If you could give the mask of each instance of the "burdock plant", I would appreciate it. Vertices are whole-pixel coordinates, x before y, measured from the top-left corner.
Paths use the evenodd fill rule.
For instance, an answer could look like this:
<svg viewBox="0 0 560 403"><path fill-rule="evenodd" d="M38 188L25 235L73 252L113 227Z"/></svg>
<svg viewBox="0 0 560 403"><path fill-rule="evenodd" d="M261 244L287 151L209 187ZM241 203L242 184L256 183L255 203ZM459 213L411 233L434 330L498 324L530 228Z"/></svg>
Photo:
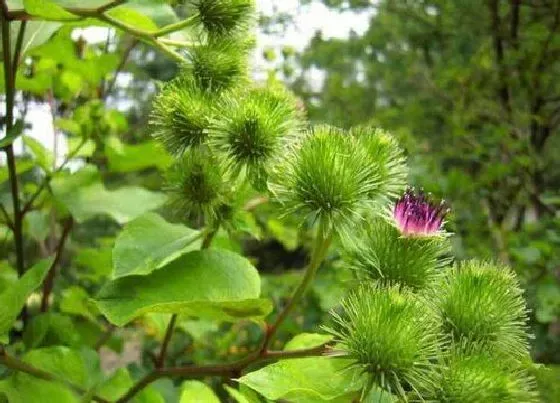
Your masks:
<svg viewBox="0 0 560 403"><path fill-rule="evenodd" d="M147 313L172 314L160 347L147 374L125 390L112 384L127 375L104 380L102 374L91 376L96 382L74 384L59 376L69 369L60 365L63 353L76 369L95 367L81 364L81 357L96 353L91 350L33 350L20 360L17 356L26 343L0 344L0 372L0 401L30 401L45 394L45 384L64 389L70 401L124 402L145 400L150 394L135 396L153 381L163 377L235 379L265 396L268 401L359 401L381 393L390 400L460 403L534 402L536 397L529 367L527 312L522 292L514 273L500 262L453 261L449 234L445 229L448 205L421 191L406 190L407 170L405 155L396 138L380 128L364 126L346 130L326 125L310 126L295 97L283 88L253 84L248 73L248 52L252 44L250 28L253 21L253 0L186 0L187 19L150 31L131 26L136 12L117 0L92 9L59 6L59 2L24 1L21 9L1 12L7 136L1 141L9 156L13 209L2 209L5 222L16 238L19 280L0 294L0 343L23 332L25 341L30 329L12 331L18 314L25 326L26 313L20 309L48 271L41 309L47 313L57 264L72 224L80 225L81 219L68 219L53 263L45 261L26 271L23 262L23 220L26 213L36 209L35 196L73 182L57 168L22 209L18 203L25 192L18 191L11 142L20 134L13 118L16 77L12 72L27 34L21 22L17 40L11 42L12 19L95 18L123 30L181 62L179 76L159 88L150 117L151 134L175 157L165 185L169 202L165 209L173 212L177 223L167 223L153 211L136 219L115 240L113 277L102 286L96 302L100 311L83 308L92 322L103 313L106 320L119 327ZM289 216L309 232L309 263L291 296L272 313L272 302L260 297L261 286L258 271L249 260L211 244L222 228L231 234L249 215L255 199L270 203L265 219ZM214 365L190 364L190 358L178 357L183 366L173 365L167 353L179 315L200 316L206 320L258 322L263 330L259 344L238 360ZM329 334L299 335L285 350L275 350L278 331L312 284L326 257L338 267L347 266L356 276L346 284L345 296L323 327ZM46 205L74 202L49 217L84 212L74 205L84 194L69 198L67 191L48 196ZM189 396L192 381L183 384L182 402L207 399ZM259 398L242 396L242 390L231 389L237 401L255 401ZM87 200L97 196L102 183L87 188ZM104 191L110 207L117 192ZM119 218L132 218L122 210L128 206L118 206ZM141 196L146 193L136 189L123 192ZM202 237L201 250L194 250L194 242ZM212 395L197 385L195 392ZM10 53L15 44L15 61ZM289 362L269 363L289 358ZM89 378L83 373L75 379Z"/></svg>

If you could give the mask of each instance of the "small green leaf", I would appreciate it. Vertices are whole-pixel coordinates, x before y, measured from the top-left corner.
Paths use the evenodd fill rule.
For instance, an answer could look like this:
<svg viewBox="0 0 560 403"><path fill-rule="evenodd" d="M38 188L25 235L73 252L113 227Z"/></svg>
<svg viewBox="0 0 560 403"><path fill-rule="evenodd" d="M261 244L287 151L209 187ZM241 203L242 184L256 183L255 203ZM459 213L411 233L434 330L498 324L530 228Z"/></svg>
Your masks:
<svg viewBox="0 0 560 403"><path fill-rule="evenodd" d="M297 335L287 343L284 348L285 351L290 350L294 350L310 348L316 347L327 343L334 338L330 335L326 334L306 333L302 333Z"/></svg>
<svg viewBox="0 0 560 403"><path fill-rule="evenodd" d="M22 0L26 11L30 14L42 18L40 19L55 21L64 21L75 20L79 19L79 17L67 11L62 7L54 2L50 0Z"/></svg>
<svg viewBox="0 0 560 403"><path fill-rule="evenodd" d="M127 4L127 6L152 19L158 26L162 26L178 22L179 20L173 8L163 0L130 0Z"/></svg>
<svg viewBox="0 0 560 403"><path fill-rule="evenodd" d="M49 234L50 230L50 226L49 217L46 212L41 210L27 212L25 216L26 222L26 229L31 238L41 243Z"/></svg>
<svg viewBox="0 0 560 403"><path fill-rule="evenodd" d="M16 173L19 175L24 173L28 171L34 167L35 163L29 159L16 159ZM1 165L0 170L0 184L6 181L9 177L9 173L7 167Z"/></svg>
<svg viewBox="0 0 560 403"><path fill-rule="evenodd" d="M12 128L7 132L6 136L1 139L0 140L0 148L3 148L11 144L22 134L23 130L23 122L22 120L18 120Z"/></svg>
<svg viewBox="0 0 560 403"><path fill-rule="evenodd" d="M90 139L85 140L85 141L81 138L72 137L68 139L68 144L69 154L71 154L75 157L87 157L91 156L95 152L96 146L95 142Z"/></svg>
<svg viewBox="0 0 560 403"><path fill-rule="evenodd" d="M153 312L186 314L194 316L232 321L250 318L259 319L271 312L270 300L259 299L260 291L260 280L257 270L244 258L234 253L225 250L209 249L207 250L190 252L174 260L163 267L145 276L128 276L111 281L102 288L97 297L98 307L110 322L120 326L145 313Z"/></svg>
<svg viewBox="0 0 560 403"><path fill-rule="evenodd" d="M255 390L270 400L283 400L305 403L325 401L337 401L346 402L353 401L351 397L363 387L364 380L357 370L348 367L352 364L352 360L328 357L313 357L280 361L248 374L239 379L240 382Z"/></svg>
<svg viewBox="0 0 560 403"><path fill-rule="evenodd" d="M75 346L79 344L80 338L76 332L74 324L70 317L56 312L47 312L33 316L25 329L23 340L27 349L33 349L42 346L60 345L71 346Z"/></svg>
<svg viewBox="0 0 560 403"><path fill-rule="evenodd" d="M85 317L95 322L97 312L96 307L90 300L88 293L81 287L73 285L67 288L62 293L62 298L60 302L60 308L61 312Z"/></svg>
<svg viewBox="0 0 560 403"><path fill-rule="evenodd" d="M107 14L111 17L128 26L137 29L150 32L158 29L157 25L153 22L151 18L128 6L120 6L110 10Z"/></svg>
<svg viewBox="0 0 560 403"><path fill-rule="evenodd" d="M52 258L42 260L32 267L11 287L5 290L0 296L0 342L7 342L7 333L11 328L28 297L36 288L40 286L52 263Z"/></svg>
<svg viewBox="0 0 560 403"><path fill-rule="evenodd" d="M169 223L155 213L146 213L125 226L124 230L120 233L116 240L113 252L113 278L117 278L130 275L145 275L173 260L186 252L200 248L200 242L193 242L199 237L199 232L182 225Z"/></svg>
<svg viewBox="0 0 560 403"><path fill-rule="evenodd" d="M30 375L21 373L0 382L0 398L4 393L9 403L50 403L54 402L61 403L80 403L79 398L71 391L67 388L59 384L39 379Z"/></svg>
<svg viewBox="0 0 560 403"><path fill-rule="evenodd" d="M110 401L115 401L125 393L133 386L134 382L130 374L126 368L119 368L107 379L98 385L95 390L95 394L100 397ZM137 403L164 403L165 401L159 392L154 389L154 387L150 386L143 390L135 397L134 402Z"/></svg>
<svg viewBox="0 0 560 403"><path fill-rule="evenodd" d="M220 403L220 401L211 388L202 382L193 380L191 381L183 381L181 388L181 392L180 403L189 403L193 402L202 403Z"/></svg>
<svg viewBox="0 0 560 403"><path fill-rule="evenodd" d="M67 347L61 346L54 346L32 350L23 357L24 361L44 371L54 374L60 378L82 387L87 387L92 385L92 379L88 378L88 372L84 357L77 351Z"/></svg>
<svg viewBox="0 0 560 403"><path fill-rule="evenodd" d="M54 156L51 151L47 150L42 144L35 139L28 136L23 136L24 143L31 151L40 167L46 172L52 171L54 163Z"/></svg>

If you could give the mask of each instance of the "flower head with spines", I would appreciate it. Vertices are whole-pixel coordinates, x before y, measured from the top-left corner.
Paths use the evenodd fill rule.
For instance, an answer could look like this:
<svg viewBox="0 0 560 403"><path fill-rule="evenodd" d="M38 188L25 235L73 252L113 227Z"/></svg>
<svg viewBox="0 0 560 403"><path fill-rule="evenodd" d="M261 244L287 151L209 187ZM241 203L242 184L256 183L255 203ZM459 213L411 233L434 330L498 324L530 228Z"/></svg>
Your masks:
<svg viewBox="0 0 560 403"><path fill-rule="evenodd" d="M224 215L231 215L230 207L233 199L234 184L227 175L223 166L210 151L206 146L191 149L181 157L168 173L167 187L170 197L170 204L175 213L182 217L204 218L206 223L210 223L222 220Z"/></svg>
<svg viewBox="0 0 560 403"><path fill-rule="evenodd" d="M327 330L336 337L338 346L347 357L353 360L373 382L385 390L404 398L411 389L420 399L422 394L435 388L433 367L437 365L437 358L442 346L442 340L437 329L437 315L423 299L409 290L398 286L385 286L378 283L362 285L343 300L341 313L332 311L335 325Z"/></svg>
<svg viewBox="0 0 560 403"><path fill-rule="evenodd" d="M399 196L406 187L408 170L404 153L395 138L388 132L377 127L363 126L354 127L349 130L350 135L354 136L363 144L380 179L380 192L374 196L382 198L381 202L386 202L391 198Z"/></svg>
<svg viewBox="0 0 560 403"><path fill-rule="evenodd" d="M374 280L387 284L397 284L408 287L414 290L422 290L432 285L435 280L440 277L450 260L448 256L450 245L446 237L406 237L385 217L374 216L366 220L358 230L359 240L355 243L345 246L345 252L344 259L348 267L355 272L362 281Z"/></svg>
<svg viewBox="0 0 560 403"><path fill-rule="evenodd" d="M231 89L244 83L248 82L247 59L248 52L252 45L247 39L241 40L236 40L235 38L219 37L211 37L205 42L197 45L190 49L188 56L189 63L184 66L185 73L190 75L200 89L217 93L221 91Z"/></svg>
<svg viewBox="0 0 560 403"><path fill-rule="evenodd" d="M523 360L528 356L527 309L523 297L523 293L515 276L509 268L500 264L472 260L457 264L447 272L438 287L439 291L437 295L439 307L443 321L443 330L451 336L455 343L468 346L473 344L482 345L486 351L517 358Z"/></svg>
<svg viewBox="0 0 560 403"><path fill-rule="evenodd" d="M530 403L535 403L539 401L534 378L528 373L527 369L512 361L490 354L483 349L473 348L453 348L444 355L444 365L438 369L438 387L432 397L435 401L465 403L515 403L519 402Z"/></svg>
<svg viewBox="0 0 560 403"><path fill-rule="evenodd" d="M379 188L379 178L364 148L355 137L340 129L328 126L318 126L302 136L287 150L286 154L275 166L269 186L278 201L283 205L285 213L298 213L311 222L321 222L329 232L335 231L345 240L353 239L354 225L363 220L364 212L375 208L375 200L373 196Z"/></svg>
<svg viewBox="0 0 560 403"><path fill-rule="evenodd" d="M192 7L194 11L193 19L195 23L199 24L211 35L230 35L240 30L245 30L249 25L253 18L254 4L254 0L195 0Z"/></svg>
<svg viewBox="0 0 560 403"><path fill-rule="evenodd" d="M257 189L266 189L266 181L268 174L268 168L282 153L290 142L299 134L301 125L294 99L284 92L261 88L255 88L242 93L238 91L226 93L216 107L216 113L210 129L210 146L223 157L232 172L238 173L245 169L250 180Z"/></svg>
<svg viewBox="0 0 560 403"><path fill-rule="evenodd" d="M213 105L216 101L215 94L200 88L192 78L187 75L182 75L163 86L162 90L156 97L153 103L153 110L150 117L150 123L154 137L161 142L170 153L180 155L187 150L205 143L207 139L209 123L214 112Z"/></svg>

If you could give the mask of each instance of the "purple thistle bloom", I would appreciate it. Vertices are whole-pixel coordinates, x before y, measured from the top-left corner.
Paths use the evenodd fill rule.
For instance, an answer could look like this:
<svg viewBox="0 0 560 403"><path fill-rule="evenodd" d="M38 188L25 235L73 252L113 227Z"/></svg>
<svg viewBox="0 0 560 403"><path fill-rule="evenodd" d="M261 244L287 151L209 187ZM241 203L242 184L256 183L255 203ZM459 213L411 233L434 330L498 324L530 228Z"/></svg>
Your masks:
<svg viewBox="0 0 560 403"><path fill-rule="evenodd" d="M406 236L426 236L435 235L442 229L443 221L449 210L443 200L438 204L433 203L422 191L415 192L413 188L409 188L401 198L396 203L393 213L396 224L402 234Z"/></svg>

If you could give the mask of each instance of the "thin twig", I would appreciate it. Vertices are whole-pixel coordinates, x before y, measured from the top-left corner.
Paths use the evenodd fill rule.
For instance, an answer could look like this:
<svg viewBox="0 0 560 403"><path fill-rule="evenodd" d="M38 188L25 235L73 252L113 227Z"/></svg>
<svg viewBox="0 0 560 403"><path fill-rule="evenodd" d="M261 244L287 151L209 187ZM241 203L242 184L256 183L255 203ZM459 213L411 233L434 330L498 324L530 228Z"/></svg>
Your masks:
<svg viewBox="0 0 560 403"><path fill-rule="evenodd" d="M101 336L95 344L93 348L97 351L99 351L101 347L105 345L109 340L116 329L116 326L112 324L109 324L106 330Z"/></svg>
<svg viewBox="0 0 560 403"><path fill-rule="evenodd" d="M87 395L89 393L79 386L72 383L58 376L35 367L15 357L10 355L0 346L0 364L17 371L26 373L40 379L62 383L83 395ZM95 395L90 398L97 403L109 403L109 401Z"/></svg>
<svg viewBox="0 0 560 403"><path fill-rule="evenodd" d="M33 204L42 191L45 189L52 178L52 175L46 175L42 182L35 192L22 208L21 213L22 217L33 208ZM54 170L53 175L62 171L74 156L76 156L87 141L87 139L83 138L79 145L67 155L61 165Z"/></svg>
<svg viewBox="0 0 560 403"><path fill-rule="evenodd" d="M4 222L8 228L9 228L13 231L14 230L14 226L13 222L10 217L8 213L3 204L0 204L0 210L2 213L4 217Z"/></svg>
<svg viewBox="0 0 560 403"><path fill-rule="evenodd" d="M22 48L25 31L27 23L27 21L22 21L20 24L20 29L19 27L18 35L16 41L16 45L14 54L13 59L13 65L12 69L14 76L17 72L18 66L19 66Z"/></svg>
<svg viewBox="0 0 560 403"><path fill-rule="evenodd" d="M138 39L133 39L130 44L126 47L120 62L115 71L112 79L109 83L107 87L103 92L104 96L110 94L113 90L117 80L118 75L125 66L127 62L131 52L138 43Z"/></svg>
<svg viewBox="0 0 560 403"><path fill-rule="evenodd" d="M49 305L49 298L53 288L55 275L56 275L56 269L60 261L64 247L65 243L73 225L73 220L70 218L66 220L63 229L56 251L55 259L53 261L45 279L43 283L43 293L41 303L41 312L47 312Z"/></svg>
<svg viewBox="0 0 560 403"><path fill-rule="evenodd" d="M101 14L107 11L120 5L125 3L128 0L114 0L101 6L96 9L97 13Z"/></svg>
<svg viewBox="0 0 560 403"><path fill-rule="evenodd" d="M174 329L178 315L177 314L173 314L168 324L164 338L161 347L159 355L157 357L155 364L157 369L163 368L165 361L168 348Z"/></svg>
<svg viewBox="0 0 560 403"><path fill-rule="evenodd" d="M331 234L324 230L322 225L320 224L318 229L310 263L307 267L303 279L294 292L287 304L279 314L272 326L269 327L267 331L265 341L262 349L267 350L271 343L272 343L279 328L283 322L288 316L303 296L312 282L319 267L324 258L332 240Z"/></svg>

